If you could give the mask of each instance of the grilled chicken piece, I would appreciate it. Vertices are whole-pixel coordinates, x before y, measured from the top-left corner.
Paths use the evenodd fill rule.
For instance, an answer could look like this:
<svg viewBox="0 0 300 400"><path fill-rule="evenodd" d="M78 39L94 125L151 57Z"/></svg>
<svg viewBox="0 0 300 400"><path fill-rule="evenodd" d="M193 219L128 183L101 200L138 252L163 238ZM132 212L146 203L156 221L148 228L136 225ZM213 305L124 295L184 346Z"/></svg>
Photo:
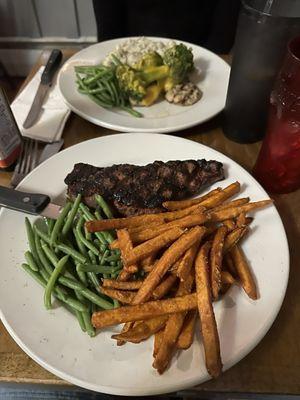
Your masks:
<svg viewBox="0 0 300 400"><path fill-rule="evenodd" d="M162 204L164 201L185 199L197 194L203 187L211 184L224 178L224 172L222 163L215 161L207 161L203 159L201 160L171 161L166 162L156 161L145 166L139 166L127 164L114 165L110 167L101 168L82 163L75 164L73 171L67 175L65 182L68 187L68 197L75 198L78 193L82 194L84 202L90 206L95 207L95 194L101 194L120 214L125 216L161 212L163 209Z"/></svg>

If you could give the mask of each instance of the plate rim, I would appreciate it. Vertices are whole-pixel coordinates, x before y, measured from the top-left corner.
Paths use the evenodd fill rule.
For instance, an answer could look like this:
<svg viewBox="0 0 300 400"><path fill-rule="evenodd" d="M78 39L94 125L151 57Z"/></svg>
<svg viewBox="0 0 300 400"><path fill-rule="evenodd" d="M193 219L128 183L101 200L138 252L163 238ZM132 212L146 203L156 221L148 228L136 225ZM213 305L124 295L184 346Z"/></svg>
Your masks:
<svg viewBox="0 0 300 400"><path fill-rule="evenodd" d="M61 371L49 364L40 357L25 344L10 325L2 310L0 304L0 316L3 324L11 336L24 352L40 365L48 371L61 378L76 385L90 390L107 394L130 396L141 396L163 394L186 389L210 380L210 377L204 376L201 378L185 379L184 384L173 382L171 391L162 385L153 387L151 391L148 390L146 394L143 390L135 387L127 388L106 385L92 384ZM247 355L258 345L268 332L276 319L281 308L285 297L289 278L290 266L290 256L287 235L281 217L273 203L273 209L277 215L280 223L280 227L285 239L283 251L286 257L286 274L283 289L278 303L276 309L272 308L272 318L267 321L261 330L261 334L256 336L250 346L241 350L237 358L227 361L226 365L223 369L224 372L241 361ZM169 135L164 135L160 133L153 133L156 135L164 137L169 137L176 141L177 140L182 142L189 141L204 148L207 148L217 155L221 154L225 161L241 168L249 177L262 191L267 198L271 198L264 189L247 170L235 161L221 152L203 144L190 139ZM117 137L113 134L87 140L76 144L65 149L51 157L56 157L63 153L67 153L74 147L78 147L88 142L96 142L106 138ZM21 189L31 175L36 173L40 166L48 162L49 158L42 163L22 180L16 189ZM147 136L151 137L154 134L142 133L132 133L132 135ZM3 213L11 212L11 210L2 208L0 212L0 222ZM128 136L128 133L121 133L122 136Z"/></svg>
<svg viewBox="0 0 300 400"><path fill-rule="evenodd" d="M206 52L213 58L217 58L224 65L224 72L227 68L228 78L228 82L230 73L231 67L228 63L217 54L210 50L202 46L188 42L172 38L148 36L131 36L127 37L121 37L103 41L88 46L76 53L67 60L59 71L57 79L58 87L64 102L74 113L86 120L98 126L101 126L105 128L126 133L166 133L175 132L193 127L206 122L217 115L225 109L225 98L223 106L217 109L205 118L200 121L195 121L188 123L178 124L174 129L174 126L159 128L140 128L142 127L135 128L134 125L129 127L125 127L120 124L115 124L107 122L86 114L76 107L66 99L61 88L61 83L64 72L64 65L75 60L79 53L91 48L95 48L104 44L113 43L117 44L128 39L134 39L144 37L153 40L174 41L182 43L188 46L193 46Z"/></svg>

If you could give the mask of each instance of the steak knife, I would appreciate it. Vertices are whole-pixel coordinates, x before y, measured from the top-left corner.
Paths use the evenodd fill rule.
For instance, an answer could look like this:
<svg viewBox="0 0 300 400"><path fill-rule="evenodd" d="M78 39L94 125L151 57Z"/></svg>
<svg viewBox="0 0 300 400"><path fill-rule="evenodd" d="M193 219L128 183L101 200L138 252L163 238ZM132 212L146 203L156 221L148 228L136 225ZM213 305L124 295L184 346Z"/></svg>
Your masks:
<svg viewBox="0 0 300 400"><path fill-rule="evenodd" d="M43 103L46 95L51 85L54 76L61 62L62 58L62 53L59 49L54 49L51 53L44 70L42 74L40 83L36 94L32 104L29 112L23 124L23 128L27 129L34 125L37 120L38 120Z"/></svg>
<svg viewBox="0 0 300 400"><path fill-rule="evenodd" d="M24 212L29 214L38 215L54 219L58 218L61 206L51 203L51 200L49 196L44 194L31 193L23 192L6 187L0 186L0 206L14 210Z"/></svg>

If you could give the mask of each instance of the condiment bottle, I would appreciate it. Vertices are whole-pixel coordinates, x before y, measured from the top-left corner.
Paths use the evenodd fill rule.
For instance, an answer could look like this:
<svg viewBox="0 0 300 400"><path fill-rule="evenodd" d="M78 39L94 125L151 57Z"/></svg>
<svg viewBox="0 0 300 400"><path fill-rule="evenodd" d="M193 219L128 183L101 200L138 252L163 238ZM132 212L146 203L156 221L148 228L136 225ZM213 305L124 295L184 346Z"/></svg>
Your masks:
<svg viewBox="0 0 300 400"><path fill-rule="evenodd" d="M7 98L3 89L0 87L0 169L4 170L12 166L19 156L21 152L22 148L22 137L12 112Z"/></svg>

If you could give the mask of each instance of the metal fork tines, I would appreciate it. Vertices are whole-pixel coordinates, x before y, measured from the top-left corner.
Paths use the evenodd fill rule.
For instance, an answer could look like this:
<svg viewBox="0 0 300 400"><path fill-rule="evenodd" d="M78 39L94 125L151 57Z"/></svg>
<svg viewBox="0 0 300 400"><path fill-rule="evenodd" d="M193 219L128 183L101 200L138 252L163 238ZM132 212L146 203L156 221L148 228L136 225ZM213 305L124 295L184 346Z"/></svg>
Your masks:
<svg viewBox="0 0 300 400"><path fill-rule="evenodd" d="M27 138L23 138L23 148L17 164L14 171L11 182L11 187L16 187L25 176L34 169L37 163L38 149L38 142L35 140Z"/></svg>

